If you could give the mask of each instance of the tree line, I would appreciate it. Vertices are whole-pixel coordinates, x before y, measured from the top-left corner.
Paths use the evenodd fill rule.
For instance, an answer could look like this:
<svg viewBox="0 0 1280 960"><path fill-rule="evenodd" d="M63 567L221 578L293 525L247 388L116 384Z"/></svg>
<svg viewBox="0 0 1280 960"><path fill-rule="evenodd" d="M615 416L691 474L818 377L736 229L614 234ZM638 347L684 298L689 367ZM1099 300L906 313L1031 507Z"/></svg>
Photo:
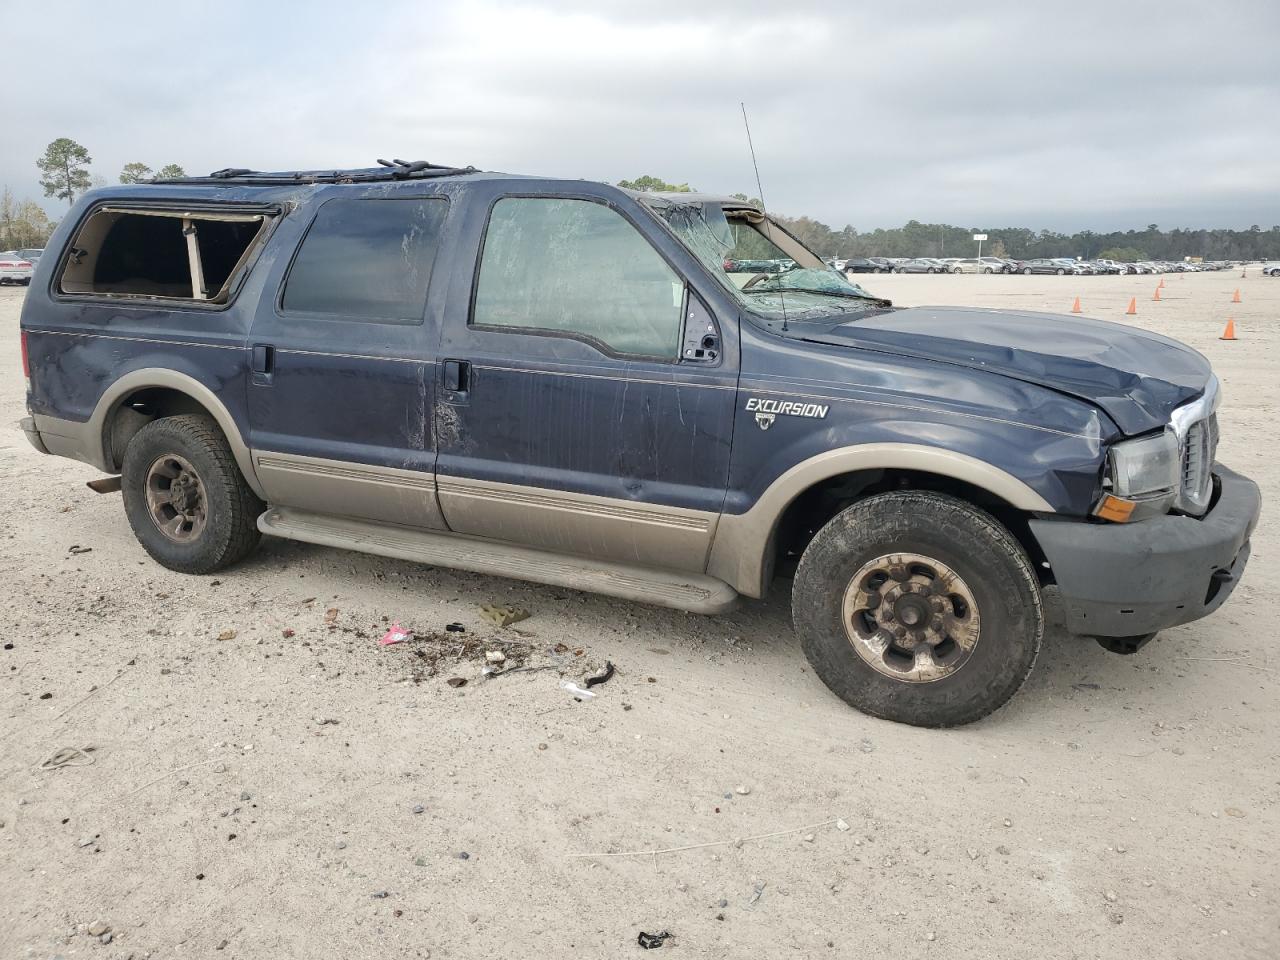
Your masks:
<svg viewBox="0 0 1280 960"><path fill-rule="evenodd" d="M849 224L837 230L809 216L774 215L808 247L825 257L972 257L978 253L974 233L988 235L982 246L983 255L1024 259L1065 257L1091 259L1103 258L1129 262L1140 260L1181 260L1187 256L1198 256L1208 260L1280 260L1280 224L1264 230L1256 224L1245 230L1176 228L1164 231L1152 223L1143 230L1100 232L1086 230L1071 234L1020 227L964 226L910 221L903 226L860 232ZM654 192L691 192L689 184L673 184L649 175L617 183L619 187ZM737 199L748 200L746 194L736 194Z"/></svg>
<svg viewBox="0 0 1280 960"><path fill-rule="evenodd" d="M41 174L40 181L45 196L67 201L69 207L73 205L77 197L92 188L108 185L106 179L90 173L91 156L84 146L69 138L61 137L51 142L36 163ZM51 220L39 204L31 200L17 201L7 185L0 194L0 250L37 247L43 247L58 222ZM186 176L183 167L175 163L166 164L155 171L144 162L132 162L124 165L118 177L120 184L142 183L153 178L166 179Z"/></svg>
<svg viewBox="0 0 1280 960"><path fill-rule="evenodd" d="M1107 258L1119 261L1158 260L1179 261L1190 255L1210 260L1280 260L1280 224L1264 231L1256 224L1244 230L1175 228L1164 231L1154 223L1141 230L1101 232L1085 230L1071 234L1020 227L973 226L923 223L913 220L899 228L879 228L862 234L849 225L837 231L813 218L778 216L779 220L808 246L825 256L945 257L972 257L978 252L973 233L988 235L982 246L982 254L1020 259L1067 257L1089 259Z"/></svg>
<svg viewBox="0 0 1280 960"><path fill-rule="evenodd" d="M1105 258L1123 261L1147 260L1180 260L1189 255L1211 260L1280 260L1280 224L1264 230L1257 224L1245 230L1174 228L1166 231L1151 223L1143 230L1100 232L1086 230L1071 234L1021 227L961 226L910 221L903 226L860 232L849 224L837 230L812 217L777 215L778 219L805 244L822 256L846 258L859 256L912 257L975 256L978 250L972 234L987 233L983 254L1020 259L1064 257ZM92 187L107 185L104 179L90 176L91 158L86 148L69 138L57 138L37 161L45 196L74 202L76 197ZM0 196L0 249L44 246L56 223L32 200L17 201L6 186ZM170 163L155 170L141 161L125 164L118 179L124 184L186 176L181 165ZM650 192L691 192L694 188L648 175L618 182L619 187ZM736 197L758 204L758 200L739 193Z"/></svg>

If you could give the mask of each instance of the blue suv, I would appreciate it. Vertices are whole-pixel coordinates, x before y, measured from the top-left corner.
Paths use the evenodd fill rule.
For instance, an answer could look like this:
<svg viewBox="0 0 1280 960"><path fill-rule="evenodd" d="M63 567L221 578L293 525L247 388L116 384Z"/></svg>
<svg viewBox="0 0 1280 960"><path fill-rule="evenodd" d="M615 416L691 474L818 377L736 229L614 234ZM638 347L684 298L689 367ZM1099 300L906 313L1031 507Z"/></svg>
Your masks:
<svg viewBox="0 0 1280 960"><path fill-rule="evenodd" d="M1001 707L1026 680L1042 644L1045 589L1060 593L1067 630L1131 653L1161 629L1206 616L1225 601L1243 572L1261 503L1255 484L1216 462L1218 382L1201 354L1155 333L1080 318L979 309L894 307L833 270L757 206L727 196L633 193L608 185L397 161L366 169L265 173L233 168L202 177L106 188L87 193L56 230L26 298L20 327L29 386L25 434L39 451L86 461L108 474L92 487L122 491L126 516L143 548L169 569L205 575L243 558L264 534L579 589L710 614L765 593L777 575L791 577L794 626L819 677L846 702L877 716L925 726L962 725ZM767 272L728 269L750 261L771 264Z"/></svg>

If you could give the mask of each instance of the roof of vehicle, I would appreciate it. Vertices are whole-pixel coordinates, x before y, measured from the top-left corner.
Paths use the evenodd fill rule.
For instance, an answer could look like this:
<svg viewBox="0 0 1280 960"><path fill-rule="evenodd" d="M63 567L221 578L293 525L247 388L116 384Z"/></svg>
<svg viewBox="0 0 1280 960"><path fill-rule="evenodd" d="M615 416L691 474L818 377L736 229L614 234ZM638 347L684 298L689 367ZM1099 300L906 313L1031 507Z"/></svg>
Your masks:
<svg viewBox="0 0 1280 960"><path fill-rule="evenodd" d="M296 196L297 189L329 185L384 185L389 188L404 183L516 180L532 184L588 184L614 190L644 201L658 200L678 204L698 204L713 203L733 209L761 210L759 204L731 196L704 193L634 191L604 182L572 178L483 171L472 166L460 167L419 161L409 162L396 159L391 161L379 160L378 166L361 168L328 168L304 170L260 171L243 168L224 168L203 176L159 178L128 185L112 185L90 191L94 197L135 200L169 198L180 196L186 199L271 202ZM166 188L162 194L157 188Z"/></svg>
<svg viewBox="0 0 1280 960"><path fill-rule="evenodd" d="M255 171L242 168L228 168L203 176L156 179L135 184L111 185L92 190L85 196L96 201L166 201L259 204L297 200L314 190L327 188L339 190L346 186L384 189L388 191L438 185L442 191L461 184L489 181L513 181L526 185L569 190L572 184L622 193L628 192L610 184L574 178L506 173L417 162L410 164L401 162L395 165L364 168L284 171Z"/></svg>
<svg viewBox="0 0 1280 960"><path fill-rule="evenodd" d="M761 210L760 204L734 196L684 191L637 191L624 188L619 188L625 193L642 200L658 200L678 204L702 204L713 203L732 208L747 208Z"/></svg>
<svg viewBox="0 0 1280 960"><path fill-rule="evenodd" d="M224 168L203 177L154 178L151 183L215 184L236 183L260 185L282 185L298 183L350 183L421 179L477 173L475 166L457 167L421 161L386 160L378 159L378 166L365 168L304 170L267 172L241 168Z"/></svg>

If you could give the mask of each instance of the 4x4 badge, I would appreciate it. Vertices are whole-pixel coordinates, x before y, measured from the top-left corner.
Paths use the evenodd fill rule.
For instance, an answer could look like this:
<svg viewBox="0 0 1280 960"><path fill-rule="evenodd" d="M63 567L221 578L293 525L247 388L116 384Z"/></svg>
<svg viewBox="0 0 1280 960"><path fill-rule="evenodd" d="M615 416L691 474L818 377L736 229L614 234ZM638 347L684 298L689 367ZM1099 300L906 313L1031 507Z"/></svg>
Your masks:
<svg viewBox="0 0 1280 960"><path fill-rule="evenodd" d="M752 397L747 400L745 411L755 413L755 421L761 430L768 430L774 423L777 416L789 416L821 419L826 417L829 411L829 406L820 404Z"/></svg>

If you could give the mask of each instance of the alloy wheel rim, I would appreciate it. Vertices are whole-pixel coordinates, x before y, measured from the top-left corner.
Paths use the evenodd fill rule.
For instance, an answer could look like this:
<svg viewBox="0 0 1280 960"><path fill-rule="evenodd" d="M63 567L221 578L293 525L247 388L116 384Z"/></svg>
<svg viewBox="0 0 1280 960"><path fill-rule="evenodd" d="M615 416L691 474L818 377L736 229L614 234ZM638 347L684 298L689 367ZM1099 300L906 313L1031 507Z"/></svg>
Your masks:
<svg viewBox="0 0 1280 960"><path fill-rule="evenodd" d="M189 543L199 538L207 524L207 501L201 480L189 461L177 454L167 454L153 461L146 475L145 486L147 508L152 520L163 535L177 543Z"/></svg>
<svg viewBox="0 0 1280 960"><path fill-rule="evenodd" d="M850 580L843 597L842 620L848 641L858 655L879 674L901 682L924 683L942 679L962 668L974 652L980 637L980 612L974 595L962 578L946 564L920 554L903 552L880 556L863 564Z"/></svg>

